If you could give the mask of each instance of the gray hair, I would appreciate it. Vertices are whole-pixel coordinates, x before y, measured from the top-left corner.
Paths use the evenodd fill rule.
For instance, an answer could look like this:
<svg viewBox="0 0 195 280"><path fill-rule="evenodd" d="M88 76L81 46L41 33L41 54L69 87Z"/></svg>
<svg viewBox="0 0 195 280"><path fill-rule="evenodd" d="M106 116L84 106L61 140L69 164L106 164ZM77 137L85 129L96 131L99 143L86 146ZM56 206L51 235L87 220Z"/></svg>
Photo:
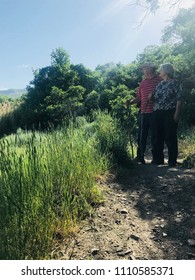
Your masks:
<svg viewBox="0 0 195 280"><path fill-rule="evenodd" d="M161 65L160 66L160 71L164 72L165 73L171 78L173 78L174 74L174 69L172 64L170 63L166 63Z"/></svg>

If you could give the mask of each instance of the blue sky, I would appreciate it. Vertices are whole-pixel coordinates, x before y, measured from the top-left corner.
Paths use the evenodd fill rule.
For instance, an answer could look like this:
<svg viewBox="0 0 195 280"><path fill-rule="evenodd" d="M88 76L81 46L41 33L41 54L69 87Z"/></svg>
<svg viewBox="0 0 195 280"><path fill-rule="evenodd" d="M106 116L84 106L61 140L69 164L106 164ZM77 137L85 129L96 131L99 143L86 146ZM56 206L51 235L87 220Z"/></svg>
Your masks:
<svg viewBox="0 0 195 280"><path fill-rule="evenodd" d="M0 0L0 34L1 38L0 51L0 90L14 88L25 88L33 78L33 70L50 65L51 57L51 52L58 47L63 47L70 55L71 63L76 64L82 63L88 68L93 69L99 64L101 65L110 62L129 64L147 45L159 44L162 34L162 30L169 22L176 11L163 7L154 15L148 16L139 27L139 23L144 15L144 10L130 5L135 0ZM190 6L194 0L186 0L183 6ZM165 2L170 0L162 0Z"/></svg>

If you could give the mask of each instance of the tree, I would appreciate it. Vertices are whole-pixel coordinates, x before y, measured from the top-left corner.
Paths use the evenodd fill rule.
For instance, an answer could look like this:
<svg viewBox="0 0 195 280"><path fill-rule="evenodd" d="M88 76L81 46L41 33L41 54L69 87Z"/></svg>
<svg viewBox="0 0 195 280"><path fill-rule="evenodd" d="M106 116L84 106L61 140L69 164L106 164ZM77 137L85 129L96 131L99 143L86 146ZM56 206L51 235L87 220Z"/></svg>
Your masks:
<svg viewBox="0 0 195 280"><path fill-rule="evenodd" d="M94 110L100 109L99 108L99 102L100 96L94 89L92 92L88 94L86 99L85 100L84 104L86 111L87 114L89 114Z"/></svg>
<svg viewBox="0 0 195 280"><path fill-rule="evenodd" d="M148 46L145 48L143 52L137 55L136 62L140 65L141 65L145 62L150 61L157 65L157 67L161 64L167 62L172 62L174 59L175 55L174 55L172 47L166 44L159 46L154 45Z"/></svg>
<svg viewBox="0 0 195 280"><path fill-rule="evenodd" d="M38 69L34 71L34 79L27 88L28 93L24 99L24 103L22 104L23 110L26 114L31 116L26 122L30 119L31 126L33 122L35 128L41 124L43 127L47 126L48 121L51 122L52 116L55 120L54 123L57 123L57 115L59 119L59 123L61 122L61 118L64 117L60 103L62 96L62 91L68 95L68 91L76 85L78 85L78 80L77 73L71 69L70 60L69 56L67 52L61 48L58 48L51 53L51 65ZM73 94L78 90L75 88ZM70 112L72 109L66 109ZM66 99L69 100L69 95ZM67 114L65 109L65 115ZM73 100L73 96L71 99ZM57 112L59 108L59 112Z"/></svg>
<svg viewBox="0 0 195 280"><path fill-rule="evenodd" d="M45 111L47 115L47 121L48 121L56 125L60 124L65 118L69 118L72 116L76 116L80 108L83 107L82 103L83 97L85 90L82 86L72 86L66 91L64 91L54 86L52 89L51 94L45 98Z"/></svg>
<svg viewBox="0 0 195 280"><path fill-rule="evenodd" d="M139 79L138 78L138 68L137 64L133 64L133 63L126 66L120 63L116 64L112 63L109 63L102 66L97 66L95 70L99 75L99 83L98 88L100 92L104 91L105 90L112 90L112 89L117 87L120 85L124 85L132 89L136 87Z"/></svg>
<svg viewBox="0 0 195 280"><path fill-rule="evenodd" d="M82 64L77 64L79 65L71 65L71 69L75 74L76 76L75 85L80 85L86 89L85 92L85 97L91 92L96 89L98 82L98 78L93 71L87 68Z"/></svg>
<svg viewBox="0 0 195 280"><path fill-rule="evenodd" d="M195 21L195 5L190 9L183 9L173 18L172 22L164 31L163 42L169 43L172 46L173 52L175 55L175 67L178 71L180 80L182 80L183 87L185 95L185 100L186 102L183 111L183 119L190 125L195 123L195 35L194 31Z"/></svg>
<svg viewBox="0 0 195 280"><path fill-rule="evenodd" d="M66 51L62 48L58 48L53 51L52 50L51 57L51 65L54 66L68 67L69 69L70 65L70 58L68 52Z"/></svg>
<svg viewBox="0 0 195 280"><path fill-rule="evenodd" d="M145 9L147 11L145 12L154 13L162 6L165 5L171 8L172 7L179 7L179 5L183 2L185 2L185 0L170 0L166 2L161 0L136 0L133 3L134 6L139 6Z"/></svg>

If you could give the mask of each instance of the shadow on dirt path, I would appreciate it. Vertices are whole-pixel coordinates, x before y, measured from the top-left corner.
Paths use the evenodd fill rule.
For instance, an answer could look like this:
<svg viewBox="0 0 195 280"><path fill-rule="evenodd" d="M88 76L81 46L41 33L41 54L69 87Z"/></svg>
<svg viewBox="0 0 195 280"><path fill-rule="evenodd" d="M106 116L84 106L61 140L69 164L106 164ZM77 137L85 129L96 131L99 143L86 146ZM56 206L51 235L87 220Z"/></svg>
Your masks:
<svg viewBox="0 0 195 280"><path fill-rule="evenodd" d="M148 221L151 227L153 239L156 243L159 249L163 250L165 259L195 259L195 177L195 170L184 169L183 167L170 168L166 165L157 166L155 165L147 164L145 165L140 165L127 173L124 169L119 172L116 180L129 198L135 197L134 207L138 212L141 219Z"/></svg>
<svg viewBox="0 0 195 280"><path fill-rule="evenodd" d="M119 169L116 175L111 175L104 180L100 179L98 182L105 198L105 202L98 206L89 219L83 221L77 233L68 239L58 244L58 248L54 250L53 258L58 259L100 259L104 260L125 259L195 259L195 169L188 170L181 167L170 168L166 165L159 166L151 165L147 159L147 165L141 165L135 164L134 168L128 169Z"/></svg>

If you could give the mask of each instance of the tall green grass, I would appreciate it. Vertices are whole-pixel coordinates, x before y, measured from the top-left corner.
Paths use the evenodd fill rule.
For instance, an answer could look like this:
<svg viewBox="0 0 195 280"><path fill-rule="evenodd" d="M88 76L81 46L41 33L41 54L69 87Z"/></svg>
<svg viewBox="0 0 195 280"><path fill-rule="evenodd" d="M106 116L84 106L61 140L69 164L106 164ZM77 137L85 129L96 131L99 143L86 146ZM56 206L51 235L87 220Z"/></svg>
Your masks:
<svg viewBox="0 0 195 280"><path fill-rule="evenodd" d="M97 191L95 188L95 176L106 170L107 166L107 159L98 151L94 136L87 137L81 128L75 128L70 126L67 130L63 129L46 134L36 133L31 133L21 134L9 137L0 141L0 209L1 228L0 229L0 259L36 259L45 258L49 253L51 249L54 236L57 230L65 231L70 225L86 215L90 210L90 205L96 197Z"/></svg>
<svg viewBox="0 0 195 280"><path fill-rule="evenodd" d="M99 111L98 111L94 113L95 123L94 121L94 126L96 133L96 135L100 145L100 150L108 155L110 155L110 161L114 164L122 165L127 167L132 166L132 161L131 161L133 156L130 152L131 149L130 144L128 132L122 128L120 123L118 119L114 117L112 117L107 112L103 113Z"/></svg>
<svg viewBox="0 0 195 280"><path fill-rule="evenodd" d="M45 133L19 131L15 134L0 140L0 218L1 222L0 233L0 259L40 259L49 258L55 237L59 232L64 234L81 219L88 215L92 209L91 205L102 199L101 194L96 184L96 176L104 173L112 165L113 153L116 146L119 150L125 148L123 138L118 130L116 123L108 114L102 114L98 113L93 123L87 122L85 118L79 118L76 123L72 123L67 127L65 127Z"/></svg>
<svg viewBox="0 0 195 280"><path fill-rule="evenodd" d="M183 167L185 167L190 168L195 167L195 127L191 127L191 128L184 131L180 133L179 142L179 149L182 153L184 159L183 163Z"/></svg>

